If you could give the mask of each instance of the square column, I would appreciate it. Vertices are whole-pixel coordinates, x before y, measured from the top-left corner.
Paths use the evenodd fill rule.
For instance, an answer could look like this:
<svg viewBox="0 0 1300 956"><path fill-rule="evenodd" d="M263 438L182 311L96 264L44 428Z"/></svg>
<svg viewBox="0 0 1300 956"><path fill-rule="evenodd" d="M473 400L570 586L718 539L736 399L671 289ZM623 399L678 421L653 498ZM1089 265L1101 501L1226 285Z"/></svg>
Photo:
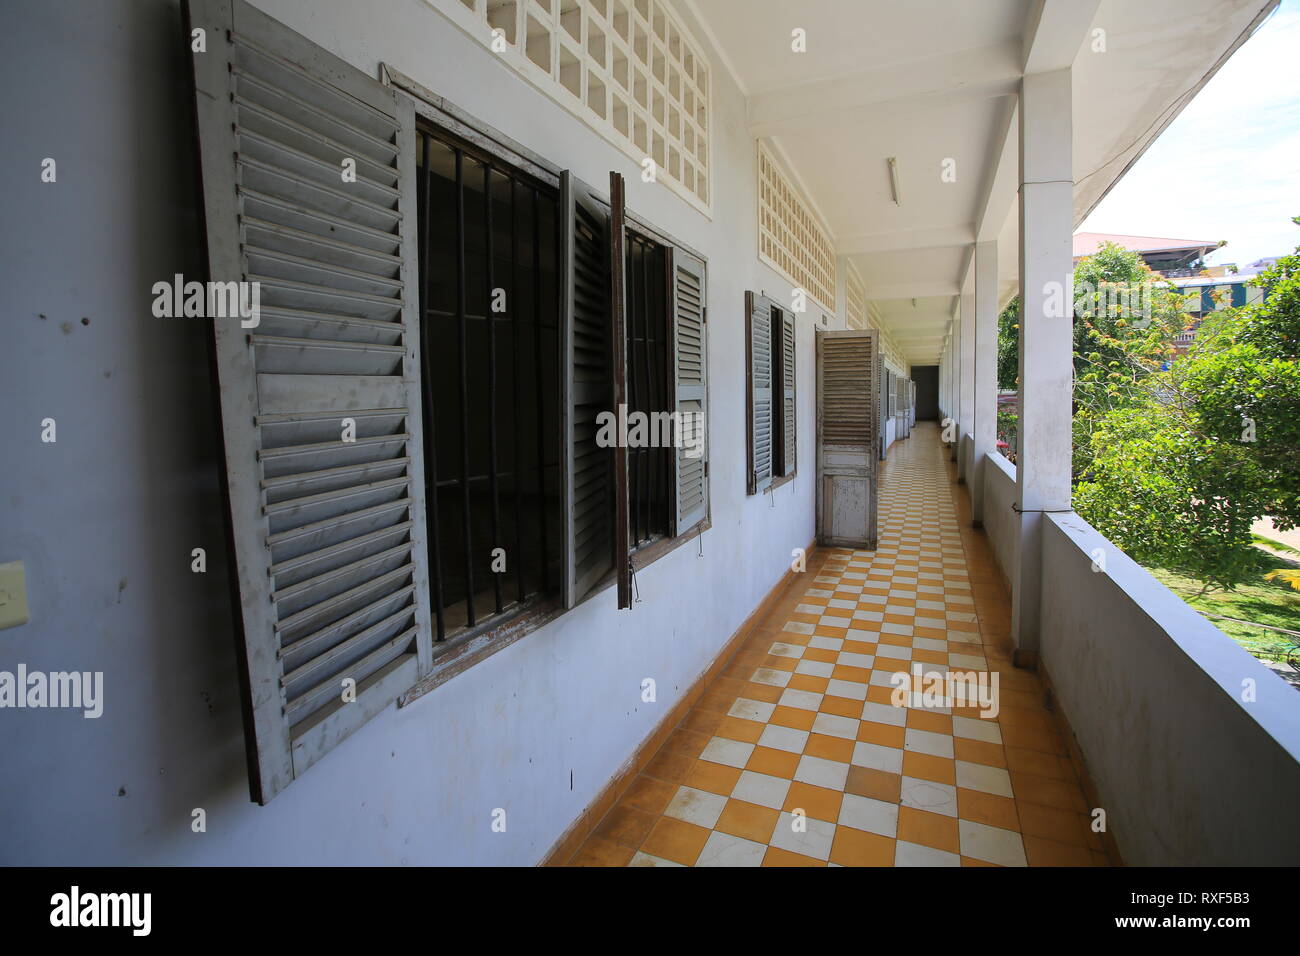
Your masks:
<svg viewBox="0 0 1300 956"><path fill-rule="evenodd" d="M943 433L944 425L944 419L948 417L948 343L944 342L944 348L939 353L939 431Z"/></svg>
<svg viewBox="0 0 1300 956"><path fill-rule="evenodd" d="M955 314L950 321L951 335L949 350L951 374L950 379L950 415L954 422L953 440L949 447L950 459L956 462L962 424L960 418L960 331L959 316Z"/></svg>
<svg viewBox="0 0 1300 956"><path fill-rule="evenodd" d="M1020 514L1018 552L1012 582L1012 628L1017 664L1032 665L1036 660L1041 631L1042 513L1068 511L1071 506L1071 432L1073 283L1072 240L1073 210L1071 70L1066 69L1023 76L1020 97L1020 158L1021 184L1019 198L1021 320L1019 362L1020 382L1017 505Z"/></svg>
<svg viewBox="0 0 1300 956"><path fill-rule="evenodd" d="M960 482L970 483L971 462L962 452L962 440L965 433L973 432L974 422L975 360L975 313L973 280L969 280L959 298L958 329L958 362L959 372L958 417L959 425L957 437L958 476Z"/></svg>
<svg viewBox="0 0 1300 956"><path fill-rule="evenodd" d="M997 241L990 240L977 243L975 247L974 331L973 464L968 482L972 505L972 523L976 526L983 526L985 455L996 454L997 428L998 258Z"/></svg>

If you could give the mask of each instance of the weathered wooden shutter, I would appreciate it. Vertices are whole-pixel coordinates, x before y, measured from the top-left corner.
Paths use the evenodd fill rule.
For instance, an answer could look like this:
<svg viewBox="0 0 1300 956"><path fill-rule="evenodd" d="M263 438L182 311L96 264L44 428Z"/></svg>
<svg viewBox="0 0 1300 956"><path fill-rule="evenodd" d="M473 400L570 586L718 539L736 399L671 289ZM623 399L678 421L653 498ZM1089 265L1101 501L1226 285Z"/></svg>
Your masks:
<svg viewBox="0 0 1300 956"><path fill-rule="evenodd" d="M900 438L906 438L908 434L905 419L905 405L906 383L902 376L896 376L894 380L895 386L894 392L895 396L894 412L895 416L896 436Z"/></svg>
<svg viewBox="0 0 1300 956"><path fill-rule="evenodd" d="M626 292L625 280L626 216L624 179L620 173L610 171L609 260L614 397L614 412L619 413L628 405L627 373ZM631 608L631 538L629 524L629 500L628 449L621 435L614 448L614 474L615 504L614 555L618 608Z"/></svg>
<svg viewBox="0 0 1300 956"><path fill-rule="evenodd" d="M566 223L563 233L566 310L563 326L565 360L563 374L567 415L566 522L566 606L573 607L589 595L614 567L614 526L613 449L597 445L599 413L614 410L613 345L610 304L608 211L589 187L566 172L561 178L561 204Z"/></svg>
<svg viewBox="0 0 1300 956"><path fill-rule="evenodd" d="M206 51L193 54L210 281L259 283L261 324L243 329L239 318L213 318L236 585L251 794L264 804L331 748L410 687L431 664L422 456L413 108L392 91L240 0L189 0L190 27L206 31Z"/></svg>
<svg viewBox="0 0 1300 956"><path fill-rule="evenodd" d="M796 334L795 315L787 310L782 310L780 315L781 325L780 341L782 402L781 413L783 465L782 476L795 475L797 461L796 428Z"/></svg>
<svg viewBox="0 0 1300 956"><path fill-rule="evenodd" d="M748 318L748 358L750 406L750 465L749 490L751 494L763 491L771 484L773 457L773 410L771 326L772 322L770 300L750 292L746 292L746 310Z"/></svg>
<svg viewBox="0 0 1300 956"><path fill-rule="evenodd" d="M818 467L817 514L818 542L824 545L875 549L876 543L877 476L878 388L873 376L877 346L875 331L853 331L817 332L818 424Z"/></svg>
<svg viewBox="0 0 1300 956"><path fill-rule="evenodd" d="M670 248L673 340L673 368L676 402L675 408L685 434L675 451L676 534L688 530L708 515L708 497L706 272L704 262L678 248ZM690 454L692 448L698 448L698 454Z"/></svg>
<svg viewBox="0 0 1300 956"><path fill-rule="evenodd" d="M885 393L887 374L884 363L883 350L879 348L878 338L875 359L875 372L877 416L877 442L879 450L879 460L885 460L887 456L886 436L883 423L887 414L887 397Z"/></svg>

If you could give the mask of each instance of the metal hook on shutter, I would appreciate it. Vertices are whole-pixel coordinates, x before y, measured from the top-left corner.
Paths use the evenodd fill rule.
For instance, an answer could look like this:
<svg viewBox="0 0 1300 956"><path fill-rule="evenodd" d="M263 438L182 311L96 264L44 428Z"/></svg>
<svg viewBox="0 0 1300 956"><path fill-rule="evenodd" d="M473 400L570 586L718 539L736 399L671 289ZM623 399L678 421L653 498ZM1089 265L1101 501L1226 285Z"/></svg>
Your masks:
<svg viewBox="0 0 1300 956"><path fill-rule="evenodd" d="M630 585L633 597L633 603L641 603L641 599L639 595L639 586L636 579L636 569L634 564L629 557L630 579Z"/></svg>

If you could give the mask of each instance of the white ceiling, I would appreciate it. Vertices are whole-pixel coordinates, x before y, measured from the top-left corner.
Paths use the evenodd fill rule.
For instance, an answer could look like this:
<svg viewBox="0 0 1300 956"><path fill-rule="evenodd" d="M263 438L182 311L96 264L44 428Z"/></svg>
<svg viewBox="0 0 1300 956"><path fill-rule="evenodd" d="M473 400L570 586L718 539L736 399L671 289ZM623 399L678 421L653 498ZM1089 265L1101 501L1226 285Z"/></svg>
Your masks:
<svg viewBox="0 0 1300 956"><path fill-rule="evenodd" d="M976 238L999 240L1002 297L1013 295L1017 270L1015 94L1023 71L1074 65L1076 225L1204 81L1270 0L907 0L682 0L705 25L747 97L751 134L774 142L825 217L838 251L857 267L886 327L913 365L937 362ZM892 199L886 158L897 158L901 204ZM791 30L806 31L807 53L791 52ZM1091 52L1092 29L1106 30L1106 53ZM946 159L955 160L955 182L944 182L940 172Z"/></svg>

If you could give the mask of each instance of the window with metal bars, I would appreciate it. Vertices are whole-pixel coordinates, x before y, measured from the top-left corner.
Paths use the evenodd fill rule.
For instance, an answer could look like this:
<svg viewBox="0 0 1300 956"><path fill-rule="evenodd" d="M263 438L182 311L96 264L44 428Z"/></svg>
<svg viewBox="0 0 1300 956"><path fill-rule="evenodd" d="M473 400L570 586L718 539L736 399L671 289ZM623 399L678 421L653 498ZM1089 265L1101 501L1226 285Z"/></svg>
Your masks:
<svg viewBox="0 0 1300 956"><path fill-rule="evenodd" d="M745 298L747 370L748 494L755 494L795 475L797 464L796 345L795 313L779 307L771 298L748 291Z"/></svg>
<svg viewBox="0 0 1300 956"><path fill-rule="evenodd" d="M496 623L560 592L563 541L560 388L560 226L559 193L499 158L423 123L417 137L421 334L430 588L437 640Z"/></svg>
<svg viewBox="0 0 1300 956"><path fill-rule="evenodd" d="M625 255L626 268L627 390L628 414L643 413L650 422L659 420L654 416L672 412L675 406L669 378L668 359L670 344L667 256L666 247L629 229ZM651 441L628 448L628 494L629 546L634 549L672 533L672 511L673 449ZM662 437L657 428L650 428L646 437Z"/></svg>

